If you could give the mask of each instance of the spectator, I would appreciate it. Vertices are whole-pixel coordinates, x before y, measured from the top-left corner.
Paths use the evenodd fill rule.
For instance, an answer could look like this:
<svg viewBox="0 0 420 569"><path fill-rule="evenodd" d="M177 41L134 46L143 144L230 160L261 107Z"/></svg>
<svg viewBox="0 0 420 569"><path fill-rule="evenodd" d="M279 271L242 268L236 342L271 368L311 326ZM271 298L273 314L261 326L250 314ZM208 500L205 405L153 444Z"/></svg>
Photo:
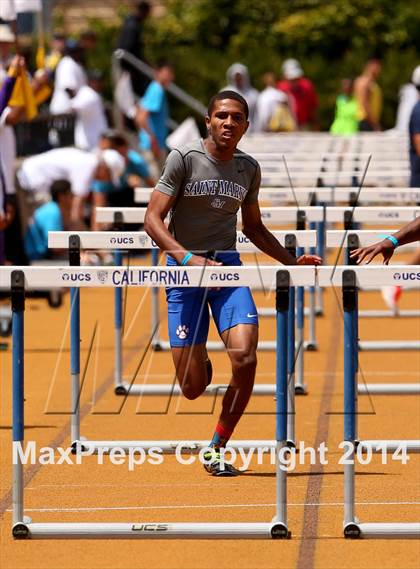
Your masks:
<svg viewBox="0 0 420 569"><path fill-rule="evenodd" d="M66 54L57 65L55 79L54 90L50 106L50 110L52 114L59 114L71 112L71 97L75 95L81 87L87 84L87 77L83 66L84 58L84 52L79 43L73 40L68 40L66 47Z"/></svg>
<svg viewBox="0 0 420 569"><path fill-rule="evenodd" d="M45 69L50 73L54 73L58 64L64 55L66 48L66 38L64 34L58 33L54 33L51 42L51 50L47 55L45 59Z"/></svg>
<svg viewBox="0 0 420 569"><path fill-rule="evenodd" d="M382 111L382 93L380 88L376 81L381 71L381 61L375 57L368 60L361 75L356 78L354 86L354 94L358 104L359 130L363 132L376 131L381 131L380 119Z"/></svg>
<svg viewBox="0 0 420 569"><path fill-rule="evenodd" d="M26 262L21 240L21 222L17 204L14 177L14 168L16 157L16 141L13 126L23 118L25 109L22 105L13 103L15 91L11 95L7 104L0 114L0 159L2 200L6 205L6 217L3 237L4 241L4 256L9 261L17 264ZM0 24L0 87L7 78L9 66L12 65L13 55L12 50L15 40L15 35L7 24ZM10 72L14 74L13 68Z"/></svg>
<svg viewBox="0 0 420 569"><path fill-rule="evenodd" d="M75 146L84 150L92 150L97 147L102 134L107 128L107 121L102 98L100 94L102 87L102 74L98 71L92 71L88 76L88 84L80 87L73 97L70 95L70 104L71 110L75 112L76 116L75 131Z"/></svg>
<svg viewBox="0 0 420 569"><path fill-rule="evenodd" d="M79 40L80 45L85 54L88 54L96 48L97 44L97 37L96 33L91 30L86 30L81 33Z"/></svg>
<svg viewBox="0 0 420 569"><path fill-rule="evenodd" d="M84 227L84 206L91 190L93 180L97 178L101 180L107 178L117 187L125 166L124 158L114 150L105 150L99 153L89 152L70 147L56 149L25 159L20 169L17 173L17 178L22 189L32 194L35 202L44 202L50 199L50 189L53 182L57 180L67 180L71 185L73 197L71 216L72 223L77 227Z"/></svg>
<svg viewBox="0 0 420 569"><path fill-rule="evenodd" d="M407 135L411 113L418 99L418 91L412 81L402 86L399 92L399 102L397 111L395 127L386 132Z"/></svg>
<svg viewBox="0 0 420 569"><path fill-rule="evenodd" d="M278 82L277 88L286 93L291 98L291 107L297 123L298 130L318 130L317 116L318 100L314 85L309 79L304 76L304 72L299 62L295 59L286 59L282 66L282 71L284 79Z"/></svg>
<svg viewBox="0 0 420 569"><path fill-rule="evenodd" d="M337 97L336 102L335 117L330 129L330 133L338 135L352 135L358 131L358 107L357 102L353 95L353 79L349 78L342 79L342 92Z"/></svg>
<svg viewBox="0 0 420 569"><path fill-rule="evenodd" d="M109 147L119 152L126 159L126 166L123 174L120 180L120 190L124 188L128 188L132 189L142 185L146 185L150 187L154 187L157 180L151 177L148 165L145 159L139 153L134 150L129 148L128 142L125 136L117 131L110 130L104 134L103 138L107 139ZM128 205L135 205L133 201ZM117 193L121 194L121 190Z"/></svg>
<svg viewBox="0 0 420 569"><path fill-rule="evenodd" d="M231 90L240 94L247 102L249 110L249 122L250 124L248 132L253 132L257 127L258 122L257 115L257 109L258 91L251 86L250 78L248 68L244 65L240 63L235 63L229 67L226 74L228 85L221 90Z"/></svg>
<svg viewBox="0 0 420 569"><path fill-rule="evenodd" d="M420 187L420 101L419 97L420 89L420 65L414 69L412 76L412 82L417 91L417 101L411 113L409 124L410 148L410 167L411 171L410 182L410 187Z"/></svg>
<svg viewBox="0 0 420 569"><path fill-rule="evenodd" d="M168 104L165 89L174 80L174 72L172 66L166 62L159 63L155 72L155 79L148 87L143 98L140 101L136 116L136 123L139 128L139 145L149 163L152 176L156 179L158 179L168 152L166 144L166 140L168 133L168 128L167 124L169 117Z"/></svg>
<svg viewBox="0 0 420 569"><path fill-rule="evenodd" d="M4 231L10 226L14 218L15 210L12 197L7 192L1 157L0 153L0 265L4 264L5 258L5 235ZM19 56L15 56L12 60L8 70L7 75L0 89L0 117L7 106L19 73L19 67L25 67L25 60Z"/></svg>
<svg viewBox="0 0 420 569"><path fill-rule="evenodd" d="M257 116L256 131L271 131L270 122L278 106L285 104L288 104L288 99L287 95L276 88L276 81L275 74L271 72L264 74L263 79L265 89L259 94L257 102Z"/></svg>
<svg viewBox="0 0 420 569"><path fill-rule="evenodd" d="M145 60L143 33L144 23L149 16L151 10L150 3L146 1L137 3L131 15L127 16L123 24L117 46L118 49L123 49L135 57L143 61ZM130 73L132 86L137 96L142 96L147 88L148 82L147 78L130 64L122 60L122 68Z"/></svg>
<svg viewBox="0 0 420 569"><path fill-rule="evenodd" d="M24 238L25 251L29 261L44 259L54 256L54 251L48 250L48 231L61 231L70 229L70 215L72 203L72 195L70 183L66 180L55 180L50 187L51 200L45 203L36 209L33 216L29 222Z"/></svg>
<svg viewBox="0 0 420 569"><path fill-rule="evenodd" d="M11 53L15 42L15 35L11 29L9 25L0 23L0 68L5 69L9 66L12 57Z"/></svg>

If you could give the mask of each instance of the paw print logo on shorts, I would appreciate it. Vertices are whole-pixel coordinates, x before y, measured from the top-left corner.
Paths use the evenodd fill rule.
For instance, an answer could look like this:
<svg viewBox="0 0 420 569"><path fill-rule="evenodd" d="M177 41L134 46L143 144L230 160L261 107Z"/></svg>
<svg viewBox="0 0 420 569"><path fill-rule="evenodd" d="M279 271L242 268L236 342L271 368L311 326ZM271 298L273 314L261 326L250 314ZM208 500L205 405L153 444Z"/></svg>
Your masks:
<svg viewBox="0 0 420 569"><path fill-rule="evenodd" d="M182 340L187 338L189 331L188 327L185 325L179 325L176 331L177 336Z"/></svg>

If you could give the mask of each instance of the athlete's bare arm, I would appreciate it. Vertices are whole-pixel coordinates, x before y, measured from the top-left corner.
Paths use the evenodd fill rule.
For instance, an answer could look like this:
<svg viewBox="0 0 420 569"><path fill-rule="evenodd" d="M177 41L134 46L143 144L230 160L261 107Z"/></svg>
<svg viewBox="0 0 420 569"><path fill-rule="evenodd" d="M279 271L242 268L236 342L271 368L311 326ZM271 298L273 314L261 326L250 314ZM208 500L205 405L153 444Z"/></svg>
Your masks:
<svg viewBox="0 0 420 569"><path fill-rule="evenodd" d="M307 264L312 265L319 265L321 262L321 258L315 255L303 255L297 259L290 254L278 241L266 227L262 222L260 210L258 203L242 204L242 215L243 233L262 251L285 265Z"/></svg>

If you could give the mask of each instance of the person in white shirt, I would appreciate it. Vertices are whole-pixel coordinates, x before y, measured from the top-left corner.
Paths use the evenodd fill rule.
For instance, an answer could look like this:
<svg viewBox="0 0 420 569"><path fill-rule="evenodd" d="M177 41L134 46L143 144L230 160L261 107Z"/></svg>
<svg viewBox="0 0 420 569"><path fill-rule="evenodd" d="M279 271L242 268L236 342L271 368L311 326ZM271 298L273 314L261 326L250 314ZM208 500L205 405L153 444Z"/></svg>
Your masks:
<svg viewBox="0 0 420 569"><path fill-rule="evenodd" d="M73 40L68 40L66 54L57 65L54 84L54 90L50 106L50 112L53 114L71 113L71 97L75 95L81 87L87 84L87 77L83 66L84 52L78 43Z"/></svg>
<svg viewBox="0 0 420 569"><path fill-rule="evenodd" d="M268 72L262 77L265 85L265 89L259 93L257 101L257 116L256 131L261 132L271 131L269 126L270 121L279 104L288 104L288 95L276 88L276 78L274 73Z"/></svg>
<svg viewBox="0 0 420 569"><path fill-rule="evenodd" d="M92 150L97 147L102 134L107 130L108 126L103 102L100 94L102 83L102 75L99 71L95 71L89 74L89 83L80 88L70 102L71 108L76 113L75 136L75 146L84 150Z"/></svg>
<svg viewBox="0 0 420 569"><path fill-rule="evenodd" d="M249 121L250 123L248 133L256 131L256 125L258 121L257 116L257 106L258 92L251 84L249 72L248 68L244 65L240 63L233 63L227 70L226 74L228 85L221 90L232 90L240 94L247 102L249 110Z"/></svg>
<svg viewBox="0 0 420 569"><path fill-rule="evenodd" d="M109 149L96 153L84 151L73 147L66 147L56 149L25 159L17 174L19 183L23 190L35 193L38 202L47 201L50 197L50 187L55 180L66 180L70 182L73 196L71 219L72 223L79 227L83 226L83 208L86 200L90 193L92 184L99 172L102 177L105 169L115 187L119 185L120 178L125 168L125 158L115 150Z"/></svg>
<svg viewBox="0 0 420 569"><path fill-rule="evenodd" d="M391 134L401 134L405 135L408 134L410 117L413 109L418 100L418 92L415 85L411 82L406 84L405 84L400 88L399 95L399 101L396 118L396 123L393 129L386 131Z"/></svg>

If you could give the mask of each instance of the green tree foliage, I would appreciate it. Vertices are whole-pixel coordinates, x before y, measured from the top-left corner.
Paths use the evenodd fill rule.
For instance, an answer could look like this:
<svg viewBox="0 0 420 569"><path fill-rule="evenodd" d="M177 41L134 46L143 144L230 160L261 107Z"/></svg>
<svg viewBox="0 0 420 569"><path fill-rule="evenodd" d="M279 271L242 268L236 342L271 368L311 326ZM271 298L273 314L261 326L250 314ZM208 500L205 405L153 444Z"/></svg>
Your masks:
<svg viewBox="0 0 420 569"><path fill-rule="evenodd" d="M214 92L226 85L226 69L236 60L249 66L253 84L258 88L262 88L261 78L264 72L271 70L280 75L282 62L288 57L299 58L307 76L314 81L320 98L320 123L325 130L332 123L335 99L340 87L340 80L345 77L356 76L360 73L367 58L377 54L383 59L383 70L380 80L384 95L383 123L385 127L393 127L400 86L409 81L413 68L420 63L420 10L417 2L410 0L262 0L167 0L165 15L148 19L145 32L147 59L152 64L164 56L174 64L179 85L205 104ZM119 27L107 28L98 20L91 23L99 37L100 53L90 55L91 63L109 73L109 50L115 47ZM176 118L183 119L188 111L171 100L171 108Z"/></svg>
<svg viewBox="0 0 420 569"><path fill-rule="evenodd" d="M384 91L384 126L393 126L399 87L409 80L412 70L420 61L420 12L417 3L404 0L336 0L332 2L320 0L168 0L166 13L163 17L150 19L147 30L147 50L150 60L164 56L174 61L180 85L203 102L207 101L212 93L226 84L225 71L232 62L239 61L249 66L253 83L261 89L261 75L269 69L280 74L281 64L286 57L298 57L306 73L315 82L320 98L320 117L323 128L329 127L334 110L334 104L341 78L360 74L366 59L374 54L383 58L383 71L380 81Z"/></svg>

